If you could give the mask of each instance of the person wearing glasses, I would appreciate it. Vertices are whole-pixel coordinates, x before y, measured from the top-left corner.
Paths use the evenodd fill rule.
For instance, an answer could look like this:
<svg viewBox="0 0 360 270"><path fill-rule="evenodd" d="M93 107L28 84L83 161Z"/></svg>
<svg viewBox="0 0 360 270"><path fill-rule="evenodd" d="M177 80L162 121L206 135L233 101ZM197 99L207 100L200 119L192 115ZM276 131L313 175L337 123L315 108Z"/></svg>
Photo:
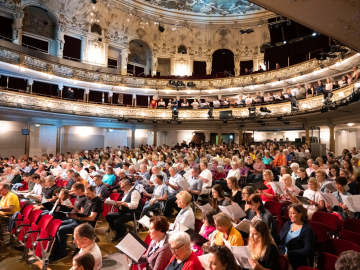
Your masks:
<svg viewBox="0 0 360 270"><path fill-rule="evenodd" d="M178 270L182 269L187 270L195 270L202 269L202 266L196 254L192 251L191 246L191 242L190 237L187 233L183 232L176 232L169 237L170 248L173 253L173 255L168 265L164 270Z"/></svg>

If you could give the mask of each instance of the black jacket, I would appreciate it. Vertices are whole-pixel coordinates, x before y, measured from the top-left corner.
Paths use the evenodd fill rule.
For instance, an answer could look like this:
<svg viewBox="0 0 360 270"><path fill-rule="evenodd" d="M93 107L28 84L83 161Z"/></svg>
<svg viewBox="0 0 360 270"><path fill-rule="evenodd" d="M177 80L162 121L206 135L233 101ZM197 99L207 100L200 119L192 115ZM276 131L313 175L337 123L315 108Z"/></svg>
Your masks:
<svg viewBox="0 0 360 270"><path fill-rule="evenodd" d="M285 254L285 247L287 247L287 251L289 262L293 269L297 269L301 266L308 266L308 262L307 258L313 256L314 252L315 243L315 239L314 232L312 228L308 223L304 223L299 236L290 240L286 245L285 243L287 235L291 228L292 223L291 221L287 221L280 232L279 236L276 237L275 240L279 248L280 254Z"/></svg>

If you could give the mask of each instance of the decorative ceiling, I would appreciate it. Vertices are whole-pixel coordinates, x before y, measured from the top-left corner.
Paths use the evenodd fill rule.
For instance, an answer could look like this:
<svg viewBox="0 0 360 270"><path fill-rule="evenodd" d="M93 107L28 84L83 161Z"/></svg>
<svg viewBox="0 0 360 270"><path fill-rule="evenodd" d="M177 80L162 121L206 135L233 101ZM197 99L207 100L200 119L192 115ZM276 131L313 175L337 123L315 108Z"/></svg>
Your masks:
<svg viewBox="0 0 360 270"><path fill-rule="evenodd" d="M245 0L234 0L232 1L226 0L172 0L141 0L141 1L157 6L172 10L176 10L188 12L199 13L209 15L218 15L239 14L245 14L263 10L263 9L256 5Z"/></svg>

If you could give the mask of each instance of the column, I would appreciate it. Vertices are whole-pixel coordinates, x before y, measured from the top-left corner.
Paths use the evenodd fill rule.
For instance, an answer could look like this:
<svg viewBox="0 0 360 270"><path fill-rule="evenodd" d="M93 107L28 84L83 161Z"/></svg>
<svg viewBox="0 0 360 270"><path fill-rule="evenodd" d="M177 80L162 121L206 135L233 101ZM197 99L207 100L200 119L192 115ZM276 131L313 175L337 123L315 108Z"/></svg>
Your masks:
<svg viewBox="0 0 360 270"><path fill-rule="evenodd" d="M90 91L88 87L86 87L84 93L84 102L87 102L88 104L89 100L89 93Z"/></svg>
<svg viewBox="0 0 360 270"><path fill-rule="evenodd" d="M152 55L152 61L151 59L152 65L152 75L156 75L157 68L158 64L158 61L157 56L155 52L153 52Z"/></svg>
<svg viewBox="0 0 360 270"><path fill-rule="evenodd" d="M237 144L242 145L243 143L243 130L241 127L239 130L239 143Z"/></svg>
<svg viewBox="0 0 360 270"><path fill-rule="evenodd" d="M175 75L175 55L171 55L170 60L170 75Z"/></svg>
<svg viewBox="0 0 360 270"><path fill-rule="evenodd" d="M60 154L61 152L61 135L62 125L62 121L59 120L57 124L56 125L57 129L56 138L56 154Z"/></svg>
<svg viewBox="0 0 360 270"><path fill-rule="evenodd" d="M127 75L127 66L129 51L126 47L126 49L122 50L121 55L121 65L120 69L121 71L121 75Z"/></svg>
<svg viewBox="0 0 360 270"><path fill-rule="evenodd" d="M63 84L58 84L58 98L59 96L62 100L62 94L63 90L62 92L63 88Z"/></svg>
<svg viewBox="0 0 360 270"><path fill-rule="evenodd" d="M65 41L64 37L65 33L65 29L62 25L58 24L56 28L56 53L58 57L63 58L63 53Z"/></svg>
<svg viewBox="0 0 360 270"><path fill-rule="evenodd" d="M220 145L221 141L221 131L219 131L218 134L218 145Z"/></svg>
<svg viewBox="0 0 360 270"><path fill-rule="evenodd" d="M30 94L32 94L32 90L33 80L34 79L30 78L27 80L27 84L29 85L30 89L29 88L30 92L29 90Z"/></svg>
<svg viewBox="0 0 360 270"><path fill-rule="evenodd" d="M153 143L156 147L157 145L157 129L153 129L155 130L152 132L154 132Z"/></svg>
<svg viewBox="0 0 360 270"><path fill-rule="evenodd" d="M206 61L206 73L207 75L211 75L212 69L212 56L209 56Z"/></svg>
<svg viewBox="0 0 360 270"><path fill-rule="evenodd" d="M253 59L253 71L257 71L258 69L258 59Z"/></svg>
<svg viewBox="0 0 360 270"><path fill-rule="evenodd" d="M113 93L111 90L108 94L108 95L110 99L110 101L104 101L106 102L110 102L111 105L113 102Z"/></svg>
<svg viewBox="0 0 360 270"><path fill-rule="evenodd" d="M192 54L190 57L190 76L192 76L194 71L193 69L194 65L194 57Z"/></svg>
<svg viewBox="0 0 360 270"><path fill-rule="evenodd" d="M204 133L205 138L205 142L209 142L210 140L210 134L211 133L208 132Z"/></svg>
<svg viewBox="0 0 360 270"><path fill-rule="evenodd" d="M330 151L334 153L335 151L335 125L333 124L329 124L328 126L330 130Z"/></svg>
<svg viewBox="0 0 360 270"><path fill-rule="evenodd" d="M29 157L30 143L30 129L31 125L30 123L26 123L26 124L25 128L28 129L29 133L29 135L25 135L25 153L23 153L27 156L25 157Z"/></svg>
<svg viewBox="0 0 360 270"><path fill-rule="evenodd" d="M81 43L81 62L86 62L87 60L87 50L88 42L88 38L86 34L84 34L81 39L82 40Z"/></svg>
<svg viewBox="0 0 360 270"><path fill-rule="evenodd" d="M134 106L138 105L136 103L136 95L134 92L133 96L132 105Z"/></svg>
<svg viewBox="0 0 360 270"><path fill-rule="evenodd" d="M106 39L103 43L104 49L104 55L105 59L104 62L104 66L107 67L108 63L108 56L109 44L107 40Z"/></svg>
<svg viewBox="0 0 360 270"><path fill-rule="evenodd" d="M134 149L135 147L135 131L136 131L135 127L132 127L131 132L132 130L131 143L131 149Z"/></svg>
<svg viewBox="0 0 360 270"><path fill-rule="evenodd" d="M17 9L15 13L13 15L12 33L12 42L21 45L22 43L22 29L23 25L22 22L24 17L24 13L22 10L18 9Z"/></svg>
<svg viewBox="0 0 360 270"><path fill-rule="evenodd" d="M234 62L235 72L235 76L240 76L240 55L234 55Z"/></svg>
<svg viewBox="0 0 360 270"><path fill-rule="evenodd" d="M306 145L307 143L310 148L310 131L309 133L310 129L309 131L309 126L306 126L305 129L306 136L305 141Z"/></svg>

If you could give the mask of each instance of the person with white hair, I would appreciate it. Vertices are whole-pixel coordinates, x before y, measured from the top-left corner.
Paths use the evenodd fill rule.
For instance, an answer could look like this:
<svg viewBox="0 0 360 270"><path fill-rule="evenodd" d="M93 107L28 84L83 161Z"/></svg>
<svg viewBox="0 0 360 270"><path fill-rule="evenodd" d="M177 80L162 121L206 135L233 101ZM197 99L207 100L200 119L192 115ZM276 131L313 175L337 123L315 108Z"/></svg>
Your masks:
<svg viewBox="0 0 360 270"><path fill-rule="evenodd" d="M192 251L191 246L191 242L190 237L187 233L183 232L176 232L170 236L169 240L170 248L174 255L172 257L168 266L164 269L167 270L184 269L191 270L195 270L202 269L202 266L196 254Z"/></svg>
<svg viewBox="0 0 360 270"><path fill-rule="evenodd" d="M289 174L284 174L281 179L281 182L285 184L284 185L285 194L280 195L280 202L284 204L285 203L296 203L297 201L296 197L293 197L299 195L300 191L300 189L294 185L293 186L292 176Z"/></svg>
<svg viewBox="0 0 360 270"><path fill-rule="evenodd" d="M296 179L299 178L298 172L299 168L300 167L298 163L295 162L291 164L290 167L292 171L292 172L291 176Z"/></svg>

